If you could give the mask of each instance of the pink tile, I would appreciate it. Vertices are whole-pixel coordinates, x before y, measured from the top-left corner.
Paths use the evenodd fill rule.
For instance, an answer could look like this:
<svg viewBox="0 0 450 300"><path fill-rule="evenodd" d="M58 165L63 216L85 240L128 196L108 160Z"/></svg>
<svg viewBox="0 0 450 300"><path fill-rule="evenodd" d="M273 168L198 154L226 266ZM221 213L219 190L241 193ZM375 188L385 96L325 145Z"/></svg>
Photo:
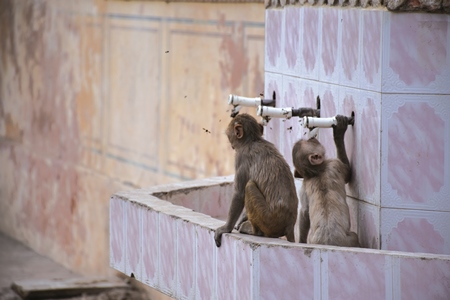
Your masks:
<svg viewBox="0 0 450 300"><path fill-rule="evenodd" d="M339 88L335 86L324 84L319 85L321 104L321 117L334 117L337 113L336 107L338 107L339 95ZM333 137L333 128L323 128L319 130L319 140L325 148L327 158L336 158L336 150Z"/></svg>
<svg viewBox="0 0 450 300"><path fill-rule="evenodd" d="M428 194L438 192L444 184L444 149L445 125L443 120L438 116L433 108L425 102L417 102L413 103L406 103L398 108L398 112L393 114L389 121L388 130L388 181L397 192L400 197L408 201L421 202L427 201Z"/></svg>
<svg viewBox="0 0 450 300"><path fill-rule="evenodd" d="M356 171L358 168L358 151L360 136L360 130L359 126L349 126L345 135L345 139L344 139L347 155L350 162L351 167L352 171L352 179L346 187L347 189L347 195L351 196L355 198L359 199L359 192L358 190L359 180L357 180ZM355 112L355 124L360 124L359 101L359 94L357 90L345 88L341 88L339 92L340 103L337 113L342 114L346 116L351 116L351 112Z"/></svg>
<svg viewBox="0 0 450 300"><path fill-rule="evenodd" d="M213 217L218 219L222 219L227 217L229 207L233 190L233 184L220 184L217 181L217 185L208 186L200 189L189 191L188 193L180 192L176 197L172 197L169 201L175 204L190 208L196 211Z"/></svg>
<svg viewBox="0 0 450 300"><path fill-rule="evenodd" d="M406 15L402 14L388 14L386 26L384 34L386 37L384 40L385 57L383 70L383 91L388 92L408 92L442 94L450 94L450 88L448 84L450 81L450 55L449 51L450 39L449 30L450 16L447 15L415 13Z"/></svg>
<svg viewBox="0 0 450 300"><path fill-rule="evenodd" d="M236 299L252 299L251 295L252 281L252 269L254 265L252 258L252 249L250 245L239 240L236 243Z"/></svg>
<svg viewBox="0 0 450 300"><path fill-rule="evenodd" d="M186 192L179 192L175 193L169 198L166 200L176 205L183 206L192 209L192 210L201 212L200 209L201 209L200 196L200 191L198 190L193 189Z"/></svg>
<svg viewBox="0 0 450 300"><path fill-rule="evenodd" d="M313 257L312 253L305 249L301 248L288 248L280 247L260 246L260 299L280 299L280 293L282 290L282 299L299 299L300 295L302 299L314 299L314 270Z"/></svg>
<svg viewBox="0 0 450 300"><path fill-rule="evenodd" d="M127 220L126 233L126 270L125 274L129 276L132 274L139 280L141 280L141 259L142 255L141 236L141 212L142 210L140 206L132 202L128 202L126 206L126 216Z"/></svg>
<svg viewBox="0 0 450 300"><path fill-rule="evenodd" d="M346 200L347 204L349 208L350 219L350 223L351 225L350 230L356 233L358 233L359 208L360 204L361 201L354 199L350 197L347 197Z"/></svg>
<svg viewBox="0 0 450 300"><path fill-rule="evenodd" d="M290 74L295 73L295 70L300 62L300 38L302 35L301 17L300 13L301 11L300 7L288 6L283 9L285 21L284 22L284 56L286 63L286 73Z"/></svg>
<svg viewBox="0 0 450 300"><path fill-rule="evenodd" d="M142 272L142 281L147 284L151 286L156 287L158 284L157 272L159 267L159 251L158 253L159 245L159 238L158 213L152 210L147 209L143 209L142 214L142 225L143 229L142 236L142 265L143 263Z"/></svg>
<svg viewBox="0 0 450 300"><path fill-rule="evenodd" d="M410 258L401 258L400 265L400 270L401 292L402 299L414 300L427 299L448 299L450 292L450 261L447 259L432 259Z"/></svg>
<svg viewBox="0 0 450 300"><path fill-rule="evenodd" d="M176 218L162 213L159 216L160 243L159 247L160 261L159 267L160 277L160 286L161 290L167 293L171 292L176 290L176 245L176 225Z"/></svg>
<svg viewBox="0 0 450 300"><path fill-rule="evenodd" d="M316 108L317 86L316 82L299 78L287 76L283 76L283 89L284 93L281 102L281 107L289 107L298 108L305 107ZM300 123L300 118L294 117L281 123L281 133L283 136L283 147L279 149L290 166L293 167L292 160L292 149L294 144L301 138L306 136L308 129L303 128L302 123Z"/></svg>
<svg viewBox="0 0 450 300"><path fill-rule="evenodd" d="M358 162L354 180L358 180L358 192L359 198L368 202L379 205L380 201L380 160L381 122L381 95L377 93L361 92L359 99L361 107L356 113L358 114L355 125L359 127L359 149L357 155Z"/></svg>
<svg viewBox="0 0 450 300"><path fill-rule="evenodd" d="M265 70L277 70L280 64L281 58L281 51L282 43L281 39L282 35L283 15L283 10L268 9L266 12L266 29L265 54Z"/></svg>
<svg viewBox="0 0 450 300"><path fill-rule="evenodd" d="M125 202L117 197L113 196L110 200L110 263L113 268L120 271L125 272L125 232L124 234L125 226Z"/></svg>
<svg viewBox="0 0 450 300"><path fill-rule="evenodd" d="M341 65L340 84L352 87L359 87L359 60L360 38L360 23L361 9L347 9L345 10L341 10L342 37L341 42L342 46L341 55Z"/></svg>
<svg viewBox="0 0 450 300"><path fill-rule="evenodd" d="M311 7L305 6L302 7L303 11L303 25L302 23L303 31L302 47L301 49L302 53L302 57L301 64L302 68L300 76L303 77L315 79L319 79L318 78L319 53L319 40L321 36L321 32L319 29L319 18L320 8L316 7Z"/></svg>
<svg viewBox="0 0 450 300"><path fill-rule="evenodd" d="M234 193L234 183L230 185L220 186L220 192L219 196L218 201L220 201L220 207L221 216L225 217L225 220L228 215L229 208L231 203L232 197Z"/></svg>
<svg viewBox="0 0 450 300"><path fill-rule="evenodd" d="M227 188L223 186L217 185L201 190L199 198L200 205L199 212L209 215L215 218L226 218L231 200L231 194L224 189L232 190L231 186Z"/></svg>
<svg viewBox="0 0 450 300"><path fill-rule="evenodd" d="M277 107L279 107L278 103L282 96L283 90L282 81L282 77L281 75L265 72L265 91L264 93L265 97L272 97L273 92L277 93L276 94ZM279 149L280 145L280 131L281 121L280 119L272 118L268 124L268 125L264 127L264 137L269 141L275 144Z"/></svg>
<svg viewBox="0 0 450 300"><path fill-rule="evenodd" d="M382 249L411 252L419 253L450 254L450 212L441 212L414 210L398 209L393 209L381 208L381 241Z"/></svg>
<svg viewBox="0 0 450 300"><path fill-rule="evenodd" d="M362 27L363 35L362 33L361 70L361 88L379 92L381 92L381 48L382 50L381 37L382 22L383 12L380 10L362 10L361 14L362 22Z"/></svg>
<svg viewBox="0 0 450 300"><path fill-rule="evenodd" d="M337 70L338 56L338 43L340 20L339 16L340 14L340 10L332 8L323 8L322 13L322 42L320 62L319 79L324 82L327 82L337 84L339 81L339 71Z"/></svg>
<svg viewBox="0 0 450 300"><path fill-rule="evenodd" d="M177 235L178 239L177 262L178 260L177 269L177 276L179 291L178 295L180 298L191 299L194 297L195 291L195 266L196 262L195 249L196 244L195 239L196 237L193 224L187 221L179 220L178 222Z"/></svg>
<svg viewBox="0 0 450 300"><path fill-rule="evenodd" d="M236 265L235 260L236 239L231 238L227 235L223 235L221 247L217 248L217 299L233 299L236 287L235 269Z"/></svg>
<svg viewBox="0 0 450 300"><path fill-rule="evenodd" d="M199 299L213 299L215 294L216 288L216 279L214 273L216 266L215 254L216 252L216 246L214 240L214 231L210 231L205 229L201 227L196 228L197 242L197 294Z"/></svg>
<svg viewBox="0 0 450 300"><path fill-rule="evenodd" d="M358 212L358 236L361 246L365 248L380 249L380 209L378 206L369 204L359 201Z"/></svg>
<svg viewBox="0 0 450 300"><path fill-rule="evenodd" d="M381 199L383 206L438 210L450 210L450 203L448 199L450 192L450 181L446 171L450 166L448 158L450 154L450 144L447 137L450 129L450 103L447 96L423 95L385 95L383 99L383 125L382 138L383 142L382 155L383 159L382 166L382 195Z"/></svg>
<svg viewBox="0 0 450 300"><path fill-rule="evenodd" d="M319 89L323 92L321 116L328 117L340 114L351 116L351 111L355 112L355 126L348 126L345 136L345 142L346 150L352 169L352 179L347 186L348 195L374 204L379 203L380 193L380 129L381 107L381 94L347 87L336 87L332 85L321 84ZM336 153L332 128L320 129L319 139L324 144L328 158L336 158Z"/></svg>
<svg viewBox="0 0 450 300"><path fill-rule="evenodd" d="M341 87L339 93L338 113L350 116L353 110L355 113L355 126L349 126L345 135L345 145L352 170L352 178L350 182L347 186L347 194L353 197L374 204L380 204L380 169L381 131L380 127L381 111L381 94L364 90Z"/></svg>
<svg viewBox="0 0 450 300"><path fill-rule="evenodd" d="M385 299L385 259L383 255L379 255L367 253L348 252L338 251L328 251L328 294L331 299Z"/></svg>

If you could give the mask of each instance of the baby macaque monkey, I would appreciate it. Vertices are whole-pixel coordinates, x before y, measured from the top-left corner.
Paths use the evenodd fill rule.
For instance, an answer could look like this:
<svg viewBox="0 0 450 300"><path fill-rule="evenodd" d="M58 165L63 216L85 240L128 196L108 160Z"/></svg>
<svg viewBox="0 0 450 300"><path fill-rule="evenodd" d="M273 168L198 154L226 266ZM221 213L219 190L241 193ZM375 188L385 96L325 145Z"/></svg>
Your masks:
<svg viewBox="0 0 450 300"><path fill-rule="evenodd" d="M238 228L239 232L255 235L275 238L285 236L288 241L294 242L294 227L297 216L298 200L293 177L288 164L273 144L263 138L263 126L256 121L253 117L247 114L238 114L229 123L226 133L232 147L235 151L235 169L234 192L226 224L218 228L215 233L215 243L220 248L222 233L231 233L245 206L246 214Z"/></svg>
<svg viewBox="0 0 450 300"><path fill-rule="evenodd" d="M344 137L348 124L348 117L337 115L337 125L333 125L333 133L338 159L325 159L325 149L315 137L308 140L300 140L294 145L292 153L295 170L294 177L303 178L303 183L300 192L301 207L299 224L300 228L300 242L304 243L354 247L360 247L357 234L350 231L350 217L349 210L346 200L345 184L351 180L351 170L349 161L345 150Z"/></svg>

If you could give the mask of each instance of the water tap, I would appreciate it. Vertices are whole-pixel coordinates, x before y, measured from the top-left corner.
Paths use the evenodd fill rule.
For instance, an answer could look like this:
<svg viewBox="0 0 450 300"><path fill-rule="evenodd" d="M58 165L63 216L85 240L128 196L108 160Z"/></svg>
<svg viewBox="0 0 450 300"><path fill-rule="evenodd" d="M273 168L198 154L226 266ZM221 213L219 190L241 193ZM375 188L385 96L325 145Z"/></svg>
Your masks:
<svg viewBox="0 0 450 300"><path fill-rule="evenodd" d="M264 99L261 97L253 97L255 98L246 97L230 94L229 97L228 104L233 105L233 108L231 112L231 117L235 117L239 112L242 106L251 107L256 107L260 106L271 107L275 106L276 102L276 95L274 91L272 99Z"/></svg>

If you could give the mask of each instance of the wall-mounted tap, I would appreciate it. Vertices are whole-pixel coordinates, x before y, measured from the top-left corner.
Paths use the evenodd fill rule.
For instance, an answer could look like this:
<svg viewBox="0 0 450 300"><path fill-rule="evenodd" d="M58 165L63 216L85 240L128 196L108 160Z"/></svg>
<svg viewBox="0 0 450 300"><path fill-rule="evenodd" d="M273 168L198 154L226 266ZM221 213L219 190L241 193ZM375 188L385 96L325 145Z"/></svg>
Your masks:
<svg viewBox="0 0 450 300"><path fill-rule="evenodd" d="M261 97L253 97L255 98L246 97L230 94L229 97L228 104L233 105L233 108L231 112L231 117L235 117L239 112L242 106L251 107L255 107L262 106L271 107L275 106L276 102L276 95L274 91L272 99L264 99Z"/></svg>
<svg viewBox="0 0 450 300"><path fill-rule="evenodd" d="M304 116L303 119L303 127L308 128L316 128L314 127L323 128L327 128L332 127L332 126L337 124L336 117L322 118L306 116ZM349 125L354 125L354 113L353 111L351 117L346 117Z"/></svg>
<svg viewBox="0 0 450 300"><path fill-rule="evenodd" d="M301 118L307 116L320 117L320 110L311 108L295 108L291 107L281 108L269 107L260 105L258 106L257 115L262 117L266 117L283 118L289 119L292 117L299 117Z"/></svg>
<svg viewBox="0 0 450 300"><path fill-rule="evenodd" d="M318 95L317 100L317 109L303 107L301 108L295 108L291 107L281 108L269 107L261 105L258 106L257 115L261 116L264 121L265 126L270 120L270 118L282 118L289 119L292 117L297 117L302 118L306 116L316 117L320 117L320 99Z"/></svg>
<svg viewBox="0 0 450 300"><path fill-rule="evenodd" d="M309 139L313 137L317 137L317 136L319 132L319 128L327 128L332 127L332 126L337 124L336 117L322 118L312 117L306 116L302 118L303 127L305 128L309 128L309 132L307 138ZM354 124L354 112L352 111L351 117L346 117L347 119L348 124L353 126Z"/></svg>

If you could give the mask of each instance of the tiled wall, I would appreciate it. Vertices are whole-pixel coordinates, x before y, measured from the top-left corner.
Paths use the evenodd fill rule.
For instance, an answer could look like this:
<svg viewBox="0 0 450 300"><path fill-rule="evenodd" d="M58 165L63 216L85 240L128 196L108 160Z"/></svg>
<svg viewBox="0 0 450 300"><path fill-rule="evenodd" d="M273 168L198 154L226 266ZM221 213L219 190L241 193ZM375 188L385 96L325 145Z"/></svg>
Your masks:
<svg viewBox="0 0 450 300"><path fill-rule="evenodd" d="M222 236L222 246L217 248L214 241L214 230L225 222L160 199L156 195L185 194L185 203L191 206L200 199L208 198L210 202L217 202L216 194L228 194L233 190L232 177L196 181L117 193L110 199L110 265L128 276L133 274L138 280L176 299L446 299L450 293L450 255L440 255L405 253L381 250L309 245L288 242L284 240L258 237L234 233Z"/></svg>
<svg viewBox="0 0 450 300"><path fill-rule="evenodd" d="M350 115L353 110L356 115L355 126L348 129L345 141L354 176L347 189L349 206L354 215L352 220L365 247L405 251L450 254L450 15L416 13L396 14L383 9L344 8L321 6L286 6L282 9L266 9L265 94L277 91L278 107L315 107L315 99L318 94L322 101L321 117L328 117L337 114ZM296 117L289 120L272 119L266 130L266 137L277 145L290 163L293 144L305 134ZM327 151L328 157L336 157L331 129L321 129L319 136Z"/></svg>

